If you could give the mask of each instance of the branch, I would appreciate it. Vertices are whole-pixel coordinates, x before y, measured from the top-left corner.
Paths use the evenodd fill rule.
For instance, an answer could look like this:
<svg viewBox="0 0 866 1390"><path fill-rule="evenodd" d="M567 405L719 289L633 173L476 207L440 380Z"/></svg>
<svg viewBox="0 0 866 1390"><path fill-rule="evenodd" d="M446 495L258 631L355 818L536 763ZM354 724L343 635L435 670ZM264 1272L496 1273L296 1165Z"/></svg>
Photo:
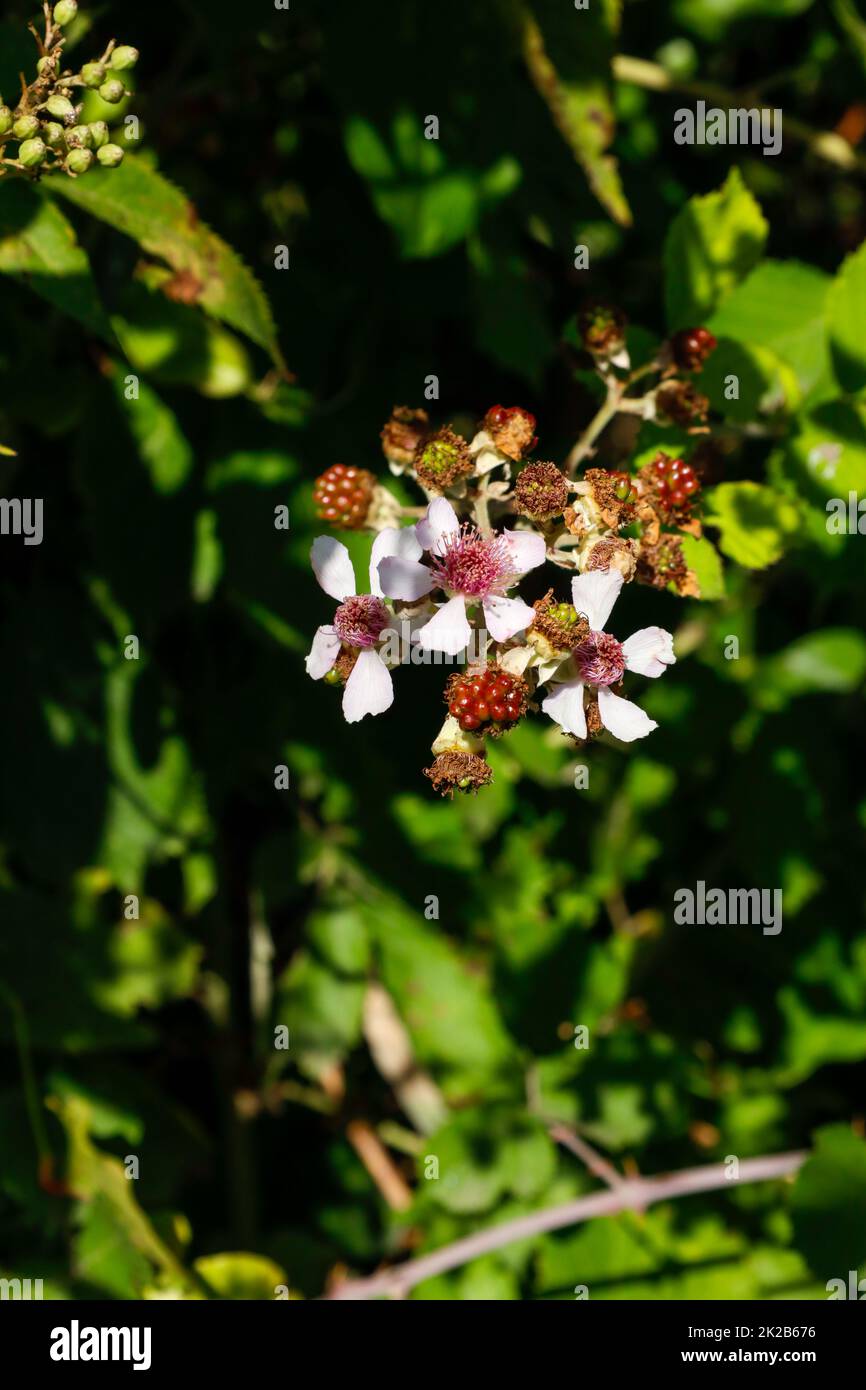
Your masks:
<svg viewBox="0 0 866 1390"><path fill-rule="evenodd" d="M741 98L736 92L712 83L682 80L673 77L659 64L626 55L615 55L612 61L612 73L617 80L655 91L677 93L714 102L725 107L741 105ZM794 117L784 115L784 128L787 133L804 144L818 157L843 169L866 172L866 159L855 151L846 139L834 131L819 131Z"/></svg>
<svg viewBox="0 0 866 1390"><path fill-rule="evenodd" d="M595 1217L609 1216L630 1208L644 1208L654 1203L695 1193L721 1189L733 1183L764 1181L785 1177L797 1171L808 1157L807 1152L791 1152L744 1160L739 1167L737 1180L729 1178L726 1163L687 1169L671 1174L625 1181L614 1190L599 1192L506 1222L463 1238L434 1252L368 1278L342 1283L324 1297L327 1301L372 1299L379 1296L401 1297L422 1281L461 1266L483 1255L513 1242L574 1225Z"/></svg>

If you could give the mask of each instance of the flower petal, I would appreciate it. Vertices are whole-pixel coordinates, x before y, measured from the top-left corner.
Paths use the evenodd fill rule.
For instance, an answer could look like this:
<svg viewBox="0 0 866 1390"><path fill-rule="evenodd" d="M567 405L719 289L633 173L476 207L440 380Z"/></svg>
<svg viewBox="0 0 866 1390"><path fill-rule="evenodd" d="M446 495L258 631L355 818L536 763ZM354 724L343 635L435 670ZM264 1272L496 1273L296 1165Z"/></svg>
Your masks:
<svg viewBox="0 0 866 1390"><path fill-rule="evenodd" d="M505 530L503 534L515 559L515 568L518 573L522 574L544 563L546 552L546 546L544 538L540 535L527 531L511 531Z"/></svg>
<svg viewBox="0 0 866 1390"><path fill-rule="evenodd" d="M583 572L572 580L572 602L577 612L585 614L592 630L602 632L623 584L623 575L618 569Z"/></svg>
<svg viewBox="0 0 866 1390"><path fill-rule="evenodd" d="M521 600L500 596L490 595L483 602L483 609L488 631L495 641L506 641L517 633L526 629L536 616L534 609Z"/></svg>
<svg viewBox="0 0 866 1390"><path fill-rule="evenodd" d="M615 737L624 742L630 742L645 736L658 727L656 722L651 720L642 709L633 703L616 695L607 687L600 687L598 691L599 716L604 727Z"/></svg>
<svg viewBox="0 0 866 1390"><path fill-rule="evenodd" d="M423 650L440 651L450 655L456 655L469 645L472 635L472 631L466 615L465 602L461 595L456 595L439 609L435 615L419 630L418 641Z"/></svg>
<svg viewBox="0 0 866 1390"><path fill-rule="evenodd" d="M676 659L673 649L673 637L668 631L654 626L637 631L621 645L627 669L648 677L658 677L663 673L667 666L675 663Z"/></svg>
<svg viewBox="0 0 866 1390"><path fill-rule="evenodd" d="M378 570L379 563L386 557L395 556L410 560L420 560L422 550L414 532L414 527L399 528L389 527L382 530L377 534L372 547L369 568L370 592L380 597L384 596L380 584Z"/></svg>
<svg viewBox="0 0 866 1390"><path fill-rule="evenodd" d="M443 548L442 542L448 536L460 531L460 523L453 508L445 497L436 497L429 503L424 517L416 525L414 529L416 537L423 549L441 555Z"/></svg>
<svg viewBox="0 0 866 1390"><path fill-rule="evenodd" d="M368 714L374 715L386 711L393 702L394 694L391 674L375 650L369 648L360 651L359 655L345 685L342 704L343 713L347 723L357 722Z"/></svg>
<svg viewBox="0 0 866 1390"><path fill-rule="evenodd" d="M397 556L387 556L379 562L379 581L386 596L407 601L415 600L430 592L433 586L433 581L430 569L414 559L408 559Z"/></svg>
<svg viewBox="0 0 866 1390"><path fill-rule="evenodd" d="M569 681L556 686L542 703L542 710L566 732L580 738L587 738L587 729L583 698L584 686L581 681Z"/></svg>
<svg viewBox="0 0 866 1390"><path fill-rule="evenodd" d="M321 679L333 666L340 651L341 642L332 626L320 626L315 633L310 651L305 660L306 669L309 676L315 680Z"/></svg>
<svg viewBox="0 0 866 1390"><path fill-rule="evenodd" d="M311 563L317 579L324 591L339 602L356 593L354 572L349 553L345 545L331 537L321 536L314 540L311 550Z"/></svg>

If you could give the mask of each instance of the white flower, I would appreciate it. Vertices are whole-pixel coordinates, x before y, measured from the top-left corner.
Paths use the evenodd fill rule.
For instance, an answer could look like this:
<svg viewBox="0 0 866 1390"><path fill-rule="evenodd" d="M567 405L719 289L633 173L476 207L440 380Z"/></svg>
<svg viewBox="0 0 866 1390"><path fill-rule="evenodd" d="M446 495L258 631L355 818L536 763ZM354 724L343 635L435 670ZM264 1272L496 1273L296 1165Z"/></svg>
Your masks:
<svg viewBox="0 0 866 1390"><path fill-rule="evenodd" d="M443 590L448 599L418 632L421 648L456 655L471 641L471 630L466 611L467 603L481 603L489 634L497 641L504 641L526 628L534 620L534 609L521 600L507 597L506 592L529 570L543 563L546 545L540 534L506 531L488 538L465 522L462 526L448 500L439 496L428 505L424 518L413 528L418 545L430 554L427 565L404 553L389 556L379 561L379 576L384 594L398 600L415 601L435 589Z"/></svg>
<svg viewBox="0 0 866 1390"><path fill-rule="evenodd" d="M393 686L391 674L376 648L390 624L392 615L384 602L378 579L378 565L385 555L421 556L421 549L411 529L388 528L379 532L373 544L369 570L371 594L357 595L353 566L346 546L330 537L318 537L311 548L311 563L320 587L339 603L332 625L320 626L316 631L306 662L307 673L314 679L321 679L334 667L343 645L357 649L358 654L344 688L342 707L346 721L353 724L365 716L384 712L393 703Z"/></svg>
<svg viewBox="0 0 866 1390"><path fill-rule="evenodd" d="M572 580L572 600L576 610L584 614L589 623L590 633L561 668L576 672L574 676L556 684L542 704L542 709L566 732L583 739L588 735L584 705L584 687L589 686L596 694L601 722L612 735L627 743L647 735L658 726L638 706L614 694L610 687L620 680L626 669L655 679L675 660L672 634L658 627L642 628L621 644L603 629L624 582L618 569L582 573Z"/></svg>

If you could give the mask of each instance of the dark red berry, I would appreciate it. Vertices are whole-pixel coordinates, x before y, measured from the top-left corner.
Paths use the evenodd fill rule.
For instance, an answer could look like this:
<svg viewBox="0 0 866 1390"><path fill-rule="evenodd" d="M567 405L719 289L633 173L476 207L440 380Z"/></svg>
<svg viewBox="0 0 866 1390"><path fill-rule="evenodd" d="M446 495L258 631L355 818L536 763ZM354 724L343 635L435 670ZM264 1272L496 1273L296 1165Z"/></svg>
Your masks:
<svg viewBox="0 0 866 1390"><path fill-rule="evenodd" d="M672 336L670 343L673 360L680 369L688 371L697 371L702 367L707 358L717 345L716 337L707 329L702 327L681 330Z"/></svg>
<svg viewBox="0 0 866 1390"><path fill-rule="evenodd" d="M681 509L687 506L691 499L700 489L699 481L692 466L681 459L673 459L661 452L651 465L655 493L663 510L669 512L674 509Z"/></svg>

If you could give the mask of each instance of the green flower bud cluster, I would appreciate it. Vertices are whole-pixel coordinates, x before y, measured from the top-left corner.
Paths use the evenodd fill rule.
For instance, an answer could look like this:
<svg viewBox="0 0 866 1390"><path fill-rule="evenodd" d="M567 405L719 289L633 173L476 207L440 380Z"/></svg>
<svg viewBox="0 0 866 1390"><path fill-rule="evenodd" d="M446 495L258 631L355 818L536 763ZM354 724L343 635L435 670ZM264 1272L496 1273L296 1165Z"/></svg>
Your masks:
<svg viewBox="0 0 866 1390"><path fill-rule="evenodd" d="M98 165L108 169L117 167L125 157L122 147L111 142L109 127L105 121L82 122L83 97L91 90L109 105L117 105L128 93L123 75L135 66L139 55L135 47L110 43L101 57L84 63L78 73L63 67L64 31L78 16L78 0L58 0L51 11L46 6L46 22L34 79L24 90L14 109L0 101L0 179L14 170L36 177L49 172L61 172L76 178Z"/></svg>

